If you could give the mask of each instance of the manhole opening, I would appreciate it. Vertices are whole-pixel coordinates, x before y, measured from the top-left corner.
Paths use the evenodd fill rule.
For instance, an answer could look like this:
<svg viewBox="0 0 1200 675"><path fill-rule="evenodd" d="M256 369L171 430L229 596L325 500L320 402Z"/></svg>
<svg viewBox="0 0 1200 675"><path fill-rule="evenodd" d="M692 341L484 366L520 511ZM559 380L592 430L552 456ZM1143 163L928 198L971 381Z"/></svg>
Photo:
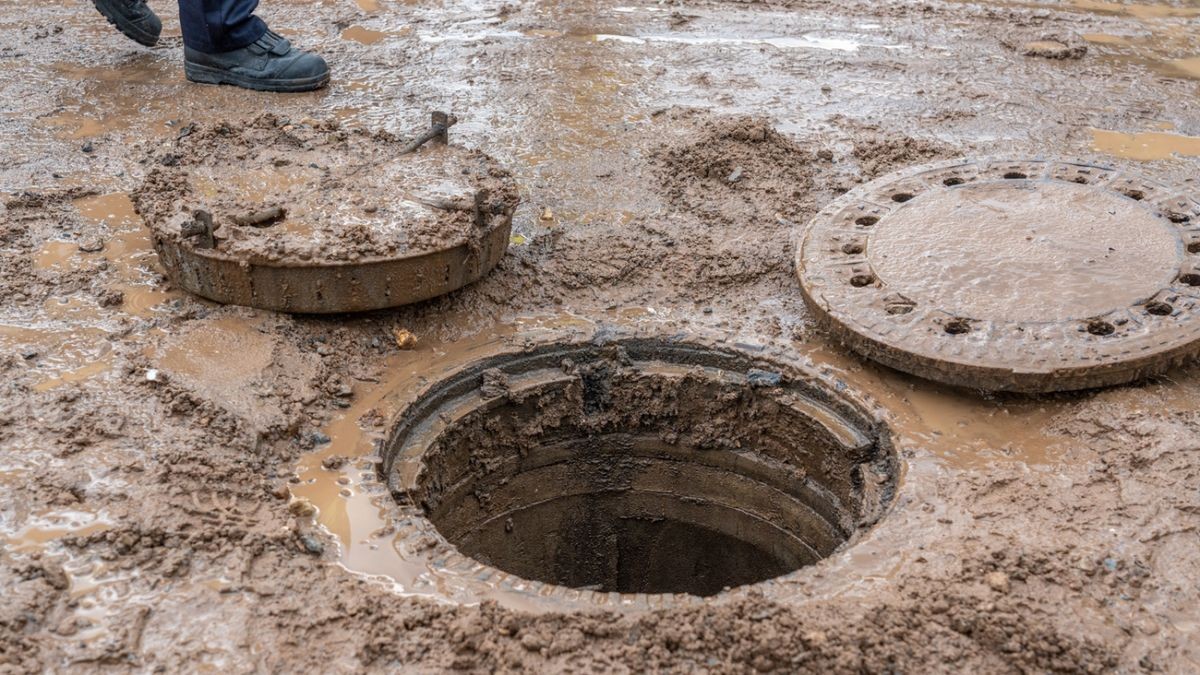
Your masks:
<svg viewBox="0 0 1200 675"><path fill-rule="evenodd" d="M600 592L712 594L784 575L831 555L883 515L896 484L896 459L877 422L820 381L744 354L696 347L674 342L629 340L623 343L553 348L544 353L494 360L430 391L394 431L383 467L401 506L427 518L457 552L526 580ZM441 432L426 432L432 419Z"/></svg>

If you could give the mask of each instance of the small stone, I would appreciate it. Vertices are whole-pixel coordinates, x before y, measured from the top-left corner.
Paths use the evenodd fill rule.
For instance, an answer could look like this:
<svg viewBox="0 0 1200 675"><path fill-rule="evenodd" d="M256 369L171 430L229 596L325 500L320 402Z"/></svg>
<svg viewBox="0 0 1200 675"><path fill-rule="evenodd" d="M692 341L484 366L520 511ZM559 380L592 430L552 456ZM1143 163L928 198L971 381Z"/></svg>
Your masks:
<svg viewBox="0 0 1200 675"><path fill-rule="evenodd" d="M372 214L376 213L380 208L376 205L370 204L372 205L367 205L363 207L363 212L367 214Z"/></svg>
<svg viewBox="0 0 1200 675"><path fill-rule="evenodd" d="M832 161L834 157L834 152L830 149L824 148L817 151L817 157L824 161Z"/></svg>
<svg viewBox="0 0 1200 675"><path fill-rule="evenodd" d="M747 380L752 387L772 387L779 386L782 380L782 374L753 368L747 371Z"/></svg>
<svg viewBox="0 0 1200 675"><path fill-rule="evenodd" d="M101 307L109 308L118 307L124 304L125 297L123 291L112 289L107 289L98 295L98 302Z"/></svg>
<svg viewBox="0 0 1200 675"><path fill-rule="evenodd" d="M94 152L94 144L90 141L86 141L81 147L82 152L86 154L90 154Z"/></svg>
<svg viewBox="0 0 1200 675"><path fill-rule="evenodd" d="M322 467L328 470L338 470L346 464L348 458L338 455L334 455L324 459L322 462Z"/></svg>
<svg viewBox="0 0 1200 675"><path fill-rule="evenodd" d="M301 544L307 553L318 556L323 554L325 549L324 543L316 537L310 534L305 534L300 537Z"/></svg>
<svg viewBox="0 0 1200 675"><path fill-rule="evenodd" d="M106 243L102 239L97 236L89 236L82 239L78 244L78 250L89 253L102 251Z"/></svg>
<svg viewBox="0 0 1200 675"><path fill-rule="evenodd" d="M310 438L314 444L319 445L323 445L328 443L332 440L328 435L320 431L314 431L310 436Z"/></svg>
<svg viewBox="0 0 1200 675"><path fill-rule="evenodd" d="M31 360L35 358L39 355L39 351L36 348L27 346L27 347L22 348L20 354L24 360Z"/></svg>
<svg viewBox="0 0 1200 675"><path fill-rule="evenodd" d="M155 382L160 381L160 371L156 369L148 369L145 375L145 379L148 381Z"/></svg>
<svg viewBox="0 0 1200 675"><path fill-rule="evenodd" d="M552 211L549 207L545 207L540 217L542 221L551 221L554 219L554 215Z"/></svg>
<svg viewBox="0 0 1200 675"><path fill-rule="evenodd" d="M303 498L299 498L289 504L288 509L291 514L298 517L309 517L315 514L317 510L315 506L308 500Z"/></svg>
<svg viewBox="0 0 1200 675"><path fill-rule="evenodd" d="M403 328L399 328L394 331L395 341L398 347L403 350L409 350L413 349L417 346L418 340L416 336L409 330Z"/></svg>
<svg viewBox="0 0 1200 675"><path fill-rule="evenodd" d="M288 499L291 493L286 483L281 482L274 485L270 492L271 496L277 499Z"/></svg>
<svg viewBox="0 0 1200 675"><path fill-rule="evenodd" d="M997 571L986 574L984 578L985 583L993 590L1002 593L1007 593L1010 589L1010 581L1008 575L1002 572Z"/></svg>

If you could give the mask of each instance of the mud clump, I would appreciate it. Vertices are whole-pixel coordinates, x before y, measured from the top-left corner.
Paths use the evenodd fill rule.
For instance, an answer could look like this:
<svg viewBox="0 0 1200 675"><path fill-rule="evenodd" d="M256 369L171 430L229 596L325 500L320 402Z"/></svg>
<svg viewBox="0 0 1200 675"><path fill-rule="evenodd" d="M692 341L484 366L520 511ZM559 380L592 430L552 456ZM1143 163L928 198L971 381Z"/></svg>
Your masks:
<svg viewBox="0 0 1200 675"><path fill-rule="evenodd" d="M940 142L927 139L919 139L893 132L874 131L864 133L863 137L854 139L852 155L860 164L862 176L867 179L872 179L904 167L937 159L949 158L959 154L954 148Z"/></svg>
<svg viewBox="0 0 1200 675"><path fill-rule="evenodd" d="M1057 60L1077 60L1083 58L1088 52L1087 43L1075 36L1057 33L1041 34L1035 34L1022 33L1003 38L1001 42L1005 47L1024 56Z"/></svg>
<svg viewBox="0 0 1200 675"><path fill-rule="evenodd" d="M652 154L652 160L669 203L677 209L723 225L753 222L775 222L778 217L793 219L803 212L811 198L815 157L814 151L778 132L766 118L745 116L716 118L703 117L696 123L694 111L677 110L663 113L680 124L697 124L697 132L684 140L659 149Z"/></svg>
<svg viewBox="0 0 1200 675"><path fill-rule="evenodd" d="M211 244L198 235L203 212L211 215L216 251L250 261L285 262L335 262L416 254L471 243L480 224L492 214L511 215L519 198L511 174L484 153L455 147L431 144L406 154L407 141L389 133L342 128L334 121L294 122L268 113L248 122L193 123L183 128L174 142L154 151L147 159L153 166L142 186L133 195L136 207L156 236L184 240L206 249Z"/></svg>

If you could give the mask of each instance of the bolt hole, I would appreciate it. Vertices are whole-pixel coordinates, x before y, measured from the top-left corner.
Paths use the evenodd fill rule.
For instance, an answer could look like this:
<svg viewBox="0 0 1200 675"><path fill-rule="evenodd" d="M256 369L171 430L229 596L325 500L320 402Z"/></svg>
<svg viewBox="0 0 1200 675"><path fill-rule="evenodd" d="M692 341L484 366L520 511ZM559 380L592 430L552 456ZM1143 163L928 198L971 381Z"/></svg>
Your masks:
<svg viewBox="0 0 1200 675"><path fill-rule="evenodd" d="M954 335L960 335L968 333L972 330L968 320L959 318L951 320L944 325L944 329L947 334Z"/></svg>
<svg viewBox="0 0 1200 675"><path fill-rule="evenodd" d="M910 304L892 304L886 306L885 309L886 313L890 315L900 315L907 314L913 311L914 306Z"/></svg>
<svg viewBox="0 0 1200 675"><path fill-rule="evenodd" d="M1090 334L1098 336L1105 336L1110 335L1115 332L1115 327L1109 322L1101 320L1090 320L1087 325L1087 330Z"/></svg>
<svg viewBox="0 0 1200 675"><path fill-rule="evenodd" d="M1076 176L1071 180L1075 183L1079 184L1083 184L1085 185L1090 183L1087 178L1083 176Z"/></svg>
<svg viewBox="0 0 1200 675"><path fill-rule="evenodd" d="M857 225L867 227L875 225L879 221L879 217L867 215L869 216L861 216L855 221Z"/></svg>
<svg viewBox="0 0 1200 675"><path fill-rule="evenodd" d="M949 187L959 185L964 182L961 178L957 177L948 177L943 182L944 185Z"/></svg>
<svg viewBox="0 0 1200 675"><path fill-rule="evenodd" d="M1013 171L1011 172L1005 173L1003 177L1006 179L1025 179L1028 177L1027 174L1020 172Z"/></svg>
<svg viewBox="0 0 1200 675"><path fill-rule="evenodd" d="M892 200L899 203L903 203L913 199L914 195L910 193L900 192L902 193L896 193L891 196Z"/></svg>
<svg viewBox="0 0 1200 675"><path fill-rule="evenodd" d="M861 288L873 284L875 279L871 274L858 274L850 278L850 284L855 287Z"/></svg>
<svg viewBox="0 0 1200 675"><path fill-rule="evenodd" d="M1196 241L1188 244L1186 249L1188 253L1192 254L1196 254L1200 253L1200 241Z"/></svg>
<svg viewBox="0 0 1200 675"><path fill-rule="evenodd" d="M1190 286L1200 286L1200 273L1184 273L1179 276L1179 281Z"/></svg>
<svg viewBox="0 0 1200 675"><path fill-rule="evenodd" d="M1189 215L1176 212L1169 212L1167 215L1168 219L1173 223L1181 224L1190 222L1191 219Z"/></svg>
<svg viewBox="0 0 1200 675"><path fill-rule="evenodd" d="M1173 307L1168 303L1160 301L1151 301L1146 304L1145 308L1147 313L1158 316L1170 316L1173 312Z"/></svg>
<svg viewBox="0 0 1200 675"><path fill-rule="evenodd" d="M1125 190L1121 190L1121 193L1133 200L1138 201L1145 199L1145 193L1138 190L1129 189Z"/></svg>
<svg viewBox="0 0 1200 675"><path fill-rule="evenodd" d="M855 255L863 253L864 248L862 244L857 242L849 242L851 243L844 244L841 249L844 254L851 255Z"/></svg>

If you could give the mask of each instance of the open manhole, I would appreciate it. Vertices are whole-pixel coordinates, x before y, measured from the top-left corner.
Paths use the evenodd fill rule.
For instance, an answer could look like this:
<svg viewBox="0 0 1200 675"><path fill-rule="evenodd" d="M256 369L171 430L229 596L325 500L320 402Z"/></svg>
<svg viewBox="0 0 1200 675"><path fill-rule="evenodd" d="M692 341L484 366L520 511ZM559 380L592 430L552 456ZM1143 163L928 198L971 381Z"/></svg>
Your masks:
<svg viewBox="0 0 1200 675"><path fill-rule="evenodd" d="M302 313L362 311L416 302L449 292L480 278L497 264L507 248L518 191L511 175L485 154L446 144L446 130L454 118L435 113L431 131L408 141L388 133L340 128L335 122L292 122L269 114L248 122L192 124L183 128L175 142L155 152L154 167L134 197L138 209L153 233L153 242L168 276L181 288L220 302Z"/></svg>
<svg viewBox="0 0 1200 675"><path fill-rule="evenodd" d="M896 488L897 461L882 426L860 401L807 371L744 350L713 347L679 340L627 338L593 342L552 344L482 360L429 387L399 419L386 446L381 469L404 520L428 519L437 540L429 557L435 567L455 549L487 570L498 570L530 582L530 592L545 595L564 588L591 593L713 595L725 589L771 580L816 562L842 548L883 515Z"/></svg>
<svg viewBox="0 0 1200 675"><path fill-rule="evenodd" d="M808 225L797 253L797 267L806 301L840 339L865 356L918 376L978 388L1032 392L1066 390L1115 384L1164 372L1192 357L1200 346L1200 323L1196 313L1200 290L1200 204L1192 195L1110 167L1062 161L1026 160L954 161L909 169L859 187L831 204Z"/></svg>

